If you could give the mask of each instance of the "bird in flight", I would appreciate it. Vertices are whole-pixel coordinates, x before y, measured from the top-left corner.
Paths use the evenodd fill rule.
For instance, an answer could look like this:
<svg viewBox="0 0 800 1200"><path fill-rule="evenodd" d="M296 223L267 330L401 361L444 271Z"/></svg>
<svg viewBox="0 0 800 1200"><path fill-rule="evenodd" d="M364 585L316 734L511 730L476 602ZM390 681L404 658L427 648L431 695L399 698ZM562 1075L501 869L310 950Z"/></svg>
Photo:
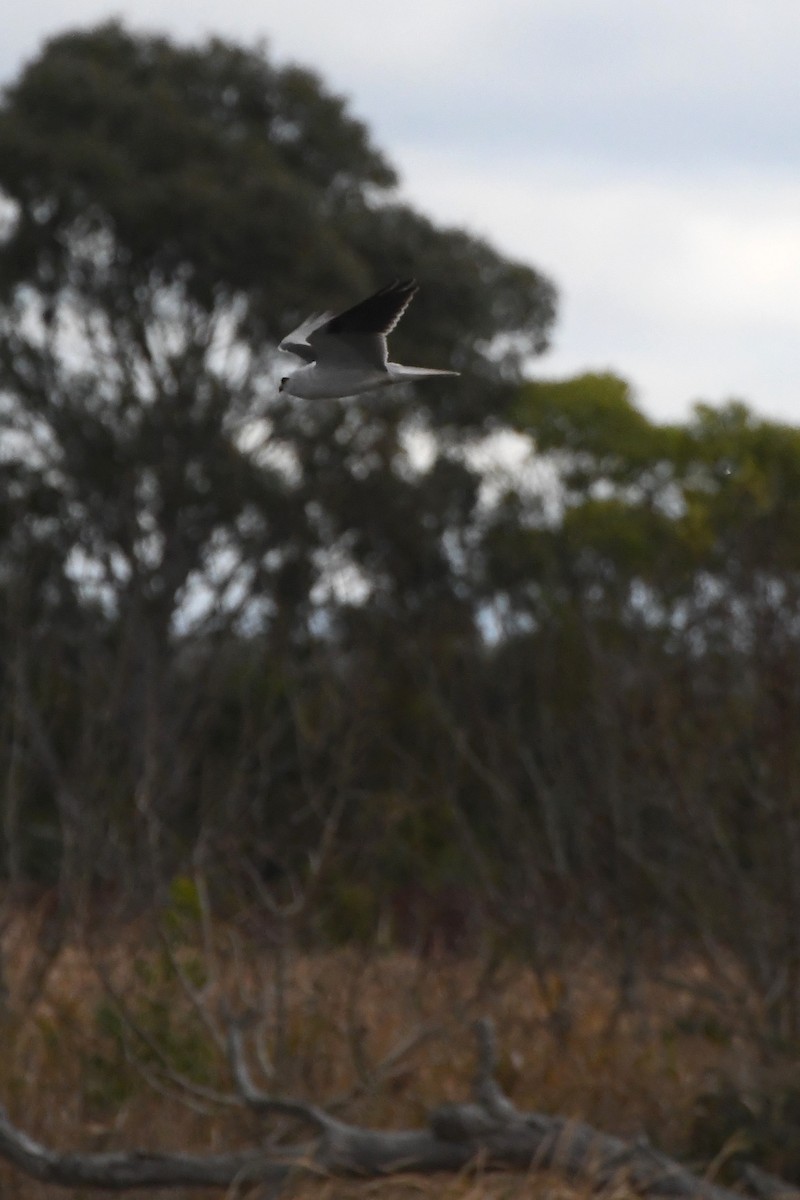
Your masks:
<svg viewBox="0 0 800 1200"><path fill-rule="evenodd" d="M436 376L455 376L460 372L407 366L388 361L387 336L395 327L418 290L416 280L397 280L338 315L327 313L310 317L280 343L280 349L297 355L307 364L281 380L279 390L300 398L313 399L332 399L350 396L388 385Z"/></svg>

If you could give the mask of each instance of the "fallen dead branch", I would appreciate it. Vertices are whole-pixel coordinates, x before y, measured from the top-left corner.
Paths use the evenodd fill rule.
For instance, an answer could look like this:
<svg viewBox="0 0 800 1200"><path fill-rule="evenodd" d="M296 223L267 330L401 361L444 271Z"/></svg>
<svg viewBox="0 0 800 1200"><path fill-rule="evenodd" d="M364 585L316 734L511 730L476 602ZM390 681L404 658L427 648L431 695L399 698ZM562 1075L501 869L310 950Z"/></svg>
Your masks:
<svg viewBox="0 0 800 1200"><path fill-rule="evenodd" d="M495 1081L496 1052L493 1026L487 1019L477 1023L478 1063L472 1102L439 1106L430 1115L427 1128L401 1131L378 1130L349 1125L318 1106L264 1093L254 1084L248 1067L245 1039L247 1022L228 1017L228 1051L233 1078L242 1103L262 1116L281 1115L311 1129L312 1140L219 1155L148 1153L139 1150L109 1153L60 1153L41 1145L15 1126L0 1110L0 1155L31 1177L56 1185L114 1190L157 1187L211 1187L228 1188L256 1182L285 1187L304 1176L384 1177L402 1173L458 1172L471 1167L524 1171L550 1170L597 1189L622 1186L641 1196L684 1198L695 1200L733 1200L739 1194L697 1176L641 1139L627 1141L601 1132L582 1122L517 1110ZM771 1196L798 1197L797 1189L769 1177ZM764 1177L756 1171L754 1180L742 1179L753 1195L765 1196Z"/></svg>

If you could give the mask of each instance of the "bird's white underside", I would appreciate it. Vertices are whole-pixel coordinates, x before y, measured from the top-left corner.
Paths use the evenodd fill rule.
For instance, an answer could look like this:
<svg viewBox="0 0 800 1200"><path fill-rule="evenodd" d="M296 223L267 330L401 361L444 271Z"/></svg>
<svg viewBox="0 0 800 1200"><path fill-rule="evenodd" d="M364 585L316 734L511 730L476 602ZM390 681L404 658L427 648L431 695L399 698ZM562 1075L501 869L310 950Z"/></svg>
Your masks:
<svg viewBox="0 0 800 1200"><path fill-rule="evenodd" d="M282 390L298 398L313 399L335 399L359 394L399 383L412 381L435 376L450 376L458 374L451 371L410 367L387 362L386 369L369 371L337 367L322 368L317 364L301 367L291 375Z"/></svg>

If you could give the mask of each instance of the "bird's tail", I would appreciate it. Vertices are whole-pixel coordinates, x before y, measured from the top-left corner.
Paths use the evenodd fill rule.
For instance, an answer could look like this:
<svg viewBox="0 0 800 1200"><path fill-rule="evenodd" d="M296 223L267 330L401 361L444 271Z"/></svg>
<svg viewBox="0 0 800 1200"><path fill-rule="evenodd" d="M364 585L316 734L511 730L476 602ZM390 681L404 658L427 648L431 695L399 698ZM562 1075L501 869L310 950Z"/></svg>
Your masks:
<svg viewBox="0 0 800 1200"><path fill-rule="evenodd" d="M460 372L452 370L415 367L411 367L399 364L389 363L387 365L391 374L398 379L406 379L411 380L437 376L459 376Z"/></svg>

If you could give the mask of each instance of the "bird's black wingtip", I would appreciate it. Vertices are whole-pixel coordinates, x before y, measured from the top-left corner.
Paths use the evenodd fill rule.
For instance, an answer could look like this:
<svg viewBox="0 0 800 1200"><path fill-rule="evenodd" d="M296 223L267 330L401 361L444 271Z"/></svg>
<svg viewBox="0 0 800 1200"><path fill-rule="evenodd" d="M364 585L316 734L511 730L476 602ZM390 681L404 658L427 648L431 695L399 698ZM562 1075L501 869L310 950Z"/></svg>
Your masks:
<svg viewBox="0 0 800 1200"><path fill-rule="evenodd" d="M404 279L397 277L380 290L382 294L399 293L408 293L417 291L419 287L418 281L412 277Z"/></svg>

